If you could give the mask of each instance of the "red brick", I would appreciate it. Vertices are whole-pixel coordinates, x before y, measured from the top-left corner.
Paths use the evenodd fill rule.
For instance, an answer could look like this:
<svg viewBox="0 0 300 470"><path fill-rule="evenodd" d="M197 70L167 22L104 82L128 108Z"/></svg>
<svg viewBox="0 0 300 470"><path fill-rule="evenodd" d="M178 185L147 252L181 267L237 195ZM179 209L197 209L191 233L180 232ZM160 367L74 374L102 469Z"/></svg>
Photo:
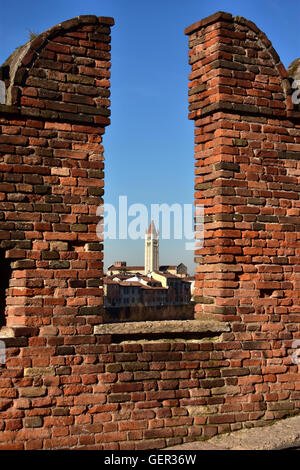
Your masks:
<svg viewBox="0 0 300 470"><path fill-rule="evenodd" d="M217 335L218 341L187 342L159 341L140 343L114 343L111 336L93 336L93 326L101 322L102 290L88 283L103 276L103 252L83 248L86 243L98 242L96 209L103 195L103 155L102 136L111 119L93 112L98 108L106 109L110 104L105 88L109 87L110 45L92 38L99 21L93 17L76 18L58 27L48 42L37 38L22 63L29 69L16 71L17 88L12 86L13 114L1 114L0 146L2 154L0 195L2 218L0 238L8 256L15 263L7 296L7 326L23 325L23 331L7 339L7 362L1 369L0 447L25 450L67 448L114 450L160 449L197 435L204 438L252 424L259 419L277 419L300 406L297 366L292 363L293 341L298 338L299 308L298 286L299 260L297 241L298 194L300 133L291 108L286 107L281 83L284 70L269 53L271 45L264 38L255 49L247 42L248 30L259 32L253 24L219 13L193 26L191 32L190 118L195 119L196 205L205 205L205 234L202 248L196 249L196 319L212 318L228 324L228 331ZM253 64L231 60L231 51L216 51L220 45L233 45L238 50L246 50ZM24 367L55 367L55 377L24 377ZM190 416L188 406L203 406L203 415ZM48 337L41 328L54 328L58 330ZM18 389L24 394L44 396L19 398ZM207 405L214 407L214 413L204 413ZM36 333L26 333L26 327L36 327ZM196 223L196 238L201 238L200 227ZM47 79L39 77L41 69L46 70ZM53 259L46 259L44 252L54 253ZM74 63L82 74L75 77ZM42 423L39 429L24 426ZM261 64L268 57L273 65Z"/></svg>

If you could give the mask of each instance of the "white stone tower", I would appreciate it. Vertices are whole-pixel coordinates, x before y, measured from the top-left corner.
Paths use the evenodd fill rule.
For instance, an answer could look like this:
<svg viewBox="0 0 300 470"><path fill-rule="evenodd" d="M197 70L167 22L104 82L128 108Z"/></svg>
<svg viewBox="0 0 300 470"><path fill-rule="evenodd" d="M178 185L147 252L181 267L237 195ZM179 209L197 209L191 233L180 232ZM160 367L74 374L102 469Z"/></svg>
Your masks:
<svg viewBox="0 0 300 470"><path fill-rule="evenodd" d="M156 229L153 220L152 220L146 233L145 238L145 275L149 274L153 271L159 271L159 233Z"/></svg>

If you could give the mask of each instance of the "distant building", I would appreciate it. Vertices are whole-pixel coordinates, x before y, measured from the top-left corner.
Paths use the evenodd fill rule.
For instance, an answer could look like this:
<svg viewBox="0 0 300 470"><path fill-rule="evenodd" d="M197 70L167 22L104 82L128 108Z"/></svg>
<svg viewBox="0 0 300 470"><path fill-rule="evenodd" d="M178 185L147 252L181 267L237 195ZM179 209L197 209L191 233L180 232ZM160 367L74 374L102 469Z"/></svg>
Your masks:
<svg viewBox="0 0 300 470"><path fill-rule="evenodd" d="M186 277L187 275L187 267L182 263L178 264L180 265L163 265L159 267L159 271L164 272L168 272L171 274L173 274L182 277Z"/></svg>
<svg viewBox="0 0 300 470"><path fill-rule="evenodd" d="M162 273L158 271L154 271L152 274L152 278L156 280L160 281L162 286L168 289L168 296L169 304L182 304L187 303L191 301L191 294L190 283L182 278L170 273Z"/></svg>
<svg viewBox="0 0 300 470"><path fill-rule="evenodd" d="M154 223L152 220L145 236L145 266L131 266L127 265L126 261L118 261L107 268L107 275L104 279L104 296L105 306L110 307L120 307L140 305L149 306L176 305L182 305L190 302L191 298L194 278L188 277L187 268L183 263L176 265L165 265L159 266L159 234L155 227Z"/></svg>
<svg viewBox="0 0 300 470"><path fill-rule="evenodd" d="M154 271L159 270L159 234L155 227L154 223L152 220L147 231L145 238L145 264L144 273L147 275Z"/></svg>
<svg viewBox="0 0 300 470"><path fill-rule="evenodd" d="M117 274L123 274L127 273L129 274L133 274L137 273L144 274L145 268L144 270L144 266L127 266L127 263L124 261L119 261L121 262L116 262L112 265L108 267L107 272L107 274L111 276Z"/></svg>
<svg viewBox="0 0 300 470"><path fill-rule="evenodd" d="M145 236L145 266L128 266L126 261L117 261L112 265L107 268L107 274L110 276L117 274L143 274L147 276L155 271L162 272L168 272L177 276L183 277L187 277L187 267L182 263L175 265L163 265L159 266L159 233L156 229L153 220L151 222Z"/></svg>
<svg viewBox="0 0 300 470"><path fill-rule="evenodd" d="M191 297L191 301L194 301L194 296L195 282L195 278L190 276L187 276L184 280L190 284L190 291Z"/></svg>
<svg viewBox="0 0 300 470"><path fill-rule="evenodd" d="M147 283L144 279L134 280L129 278L125 280L119 280L118 278L104 277L104 307L131 307L140 305L143 306L155 306L182 305L190 302L191 298L190 287L190 283L175 276L168 274L156 279L149 278Z"/></svg>
<svg viewBox="0 0 300 470"><path fill-rule="evenodd" d="M104 306L117 307L119 306L120 300L120 286L119 281L116 281L105 276L104 277L103 289L104 299Z"/></svg>

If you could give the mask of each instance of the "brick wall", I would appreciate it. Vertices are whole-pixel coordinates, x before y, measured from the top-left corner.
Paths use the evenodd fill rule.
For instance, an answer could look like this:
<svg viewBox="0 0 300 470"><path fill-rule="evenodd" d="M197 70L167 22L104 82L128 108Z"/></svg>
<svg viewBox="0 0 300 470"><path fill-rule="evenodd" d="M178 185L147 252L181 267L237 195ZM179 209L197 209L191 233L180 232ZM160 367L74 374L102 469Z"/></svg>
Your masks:
<svg viewBox="0 0 300 470"><path fill-rule="evenodd" d="M47 31L13 53L3 66L7 92L7 105L1 107L1 125L0 146L1 158L0 177L1 219L0 246L11 263L11 272L5 312L7 326L24 325L33 327L82 326L88 332L93 324L101 321L102 289L99 284L103 271L102 248L94 228L100 219L96 214L97 207L103 202L103 154L102 137L109 122L110 30L112 19L83 16L63 23Z"/></svg>
<svg viewBox="0 0 300 470"><path fill-rule="evenodd" d="M65 411L49 412L56 402L62 382L77 395L79 388L88 389L87 385L78 385L78 373L71 375L70 364L86 363L82 366L89 368L89 355L80 358L75 351L75 344L83 348L94 342L92 335L94 325L102 322L102 304L103 246L95 231L100 219L96 212L103 199L104 156L102 142L105 126L109 125L110 29L114 22L112 18L89 16L81 16L55 26L15 51L1 67L1 77L6 83L6 104L0 106L0 244L1 258L5 265L8 282L1 282L1 336L7 336L7 362L1 373L1 425L1 442L10 443L29 440L49 436L48 427L51 420L66 424L73 418L61 416ZM40 445L26 443L27 448Z"/></svg>
<svg viewBox="0 0 300 470"><path fill-rule="evenodd" d="M188 28L192 69L190 77L190 118L195 120L196 168L196 203L205 206L205 237L203 249L197 251L197 303L194 321L102 325L102 246L95 232L99 219L95 212L103 197L103 155L102 138L109 114L110 19L83 16L55 26L14 53L2 67L1 77L6 83L6 105L0 105L0 152L1 256L6 275L0 295L2 327L0 337L6 344L6 363L0 367L0 449L153 449L212 436L225 431L266 424L273 420L299 412L300 386L298 367L291 359L293 341L299 337L299 202L298 194L300 136L299 113L293 106L285 70L267 37L247 20L224 13L219 13Z"/></svg>
<svg viewBox="0 0 300 470"><path fill-rule="evenodd" d="M191 71L189 88L190 118L195 121L195 144L196 204L205 206L205 231L203 248L196 250L196 292L197 298L196 319L212 318L230 322L232 332L226 336L227 342L222 356L229 360L229 374L239 388L241 396L225 397L228 412L238 412L242 421L247 421L255 410L266 419L274 419L299 410L300 400L300 377L297 366L291 359L293 341L300 338L299 324L300 316L299 286L300 266L300 216L299 182L300 170L300 113L292 103L290 83L285 70L269 39L250 21L224 13L218 13L185 29L189 37ZM232 415L222 418L224 422L230 422Z"/></svg>

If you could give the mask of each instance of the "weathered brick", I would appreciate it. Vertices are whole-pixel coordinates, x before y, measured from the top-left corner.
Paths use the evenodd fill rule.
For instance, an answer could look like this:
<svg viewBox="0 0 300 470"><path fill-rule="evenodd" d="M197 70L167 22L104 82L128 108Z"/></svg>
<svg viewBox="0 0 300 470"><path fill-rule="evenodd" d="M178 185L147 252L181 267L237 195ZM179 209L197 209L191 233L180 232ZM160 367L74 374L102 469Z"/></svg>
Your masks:
<svg viewBox="0 0 300 470"><path fill-rule="evenodd" d="M286 72L268 40L253 41L253 31L258 34L256 26L246 20L223 13L218 13L189 28L191 79L189 95L190 118L195 120L195 152L196 162L195 203L205 207L204 234L202 238L200 217L196 219L196 231L204 245L196 248L195 319L226 322L228 331L191 334L187 338L168 338L162 333L153 341L120 341L109 335L93 335L93 327L102 322L103 244L99 243L95 231L98 220L94 210L102 203L104 170L102 139L109 117L110 20L87 15L62 23L32 41L15 74L11 90L12 106L0 106L1 120L0 150L2 154L0 194L0 230L1 248L11 262L12 271L6 298L6 322L12 329L4 340L7 354L6 363L0 370L0 441L9 449L32 449L82 448L108 450L131 450L158 449L200 436L205 439L218 433L255 425L262 419L274 420L295 412L299 406L299 378L292 357L294 340L298 338L299 310L298 284L299 264L298 241L299 221L299 128L295 109L288 108L283 76Z"/></svg>
<svg viewBox="0 0 300 470"><path fill-rule="evenodd" d="M34 367L30 368L25 368L24 371L24 376L30 377L43 376L50 376L55 375L55 371L53 367Z"/></svg>
<svg viewBox="0 0 300 470"><path fill-rule="evenodd" d="M30 387L22 387L19 389L19 393L20 397L25 397L29 398L36 397L40 397L46 395L47 391L46 387L34 387L28 386Z"/></svg>
<svg viewBox="0 0 300 470"><path fill-rule="evenodd" d="M35 428L43 426L43 421L41 417L39 416L34 416L32 417L28 417L24 419L24 424L25 428Z"/></svg>

